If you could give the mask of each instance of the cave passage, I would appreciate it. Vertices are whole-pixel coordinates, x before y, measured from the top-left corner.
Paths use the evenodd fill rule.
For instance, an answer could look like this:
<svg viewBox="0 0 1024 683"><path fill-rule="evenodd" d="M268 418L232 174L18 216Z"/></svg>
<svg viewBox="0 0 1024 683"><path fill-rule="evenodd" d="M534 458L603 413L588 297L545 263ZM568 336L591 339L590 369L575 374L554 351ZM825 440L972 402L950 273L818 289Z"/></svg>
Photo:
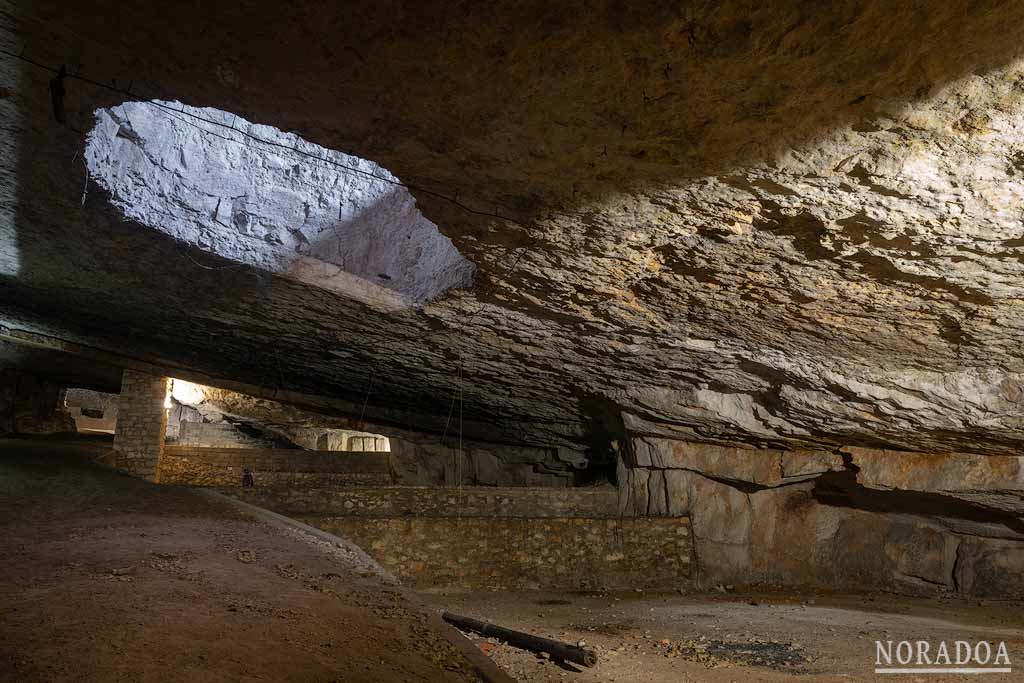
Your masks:
<svg viewBox="0 0 1024 683"><path fill-rule="evenodd" d="M563 682L842 683L886 678L957 683L965 669L995 683L1016 683L1024 662L1024 28L1024 1L734 0L553 2L88 2L4 0L0 23L0 683L198 682L237 680L453 683ZM442 610L594 652L583 669L447 626Z"/></svg>

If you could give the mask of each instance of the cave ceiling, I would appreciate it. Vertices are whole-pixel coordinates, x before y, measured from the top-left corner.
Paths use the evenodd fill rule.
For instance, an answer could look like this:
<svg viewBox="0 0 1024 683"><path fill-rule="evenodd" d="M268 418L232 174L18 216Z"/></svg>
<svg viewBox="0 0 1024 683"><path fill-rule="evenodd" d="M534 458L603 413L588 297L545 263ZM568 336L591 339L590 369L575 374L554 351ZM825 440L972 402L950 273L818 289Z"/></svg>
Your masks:
<svg viewBox="0 0 1024 683"><path fill-rule="evenodd" d="M1016 451L1022 441L1024 196L1024 6L1019 3L782 2L200 3L64 3L0 2L0 47L123 91L66 79L65 125L54 122L48 72L21 60L0 58L0 311L1 325L252 385L330 397L372 416L404 409L429 425L444 420L461 385L465 423L493 438L587 446L621 430L767 445L860 444L919 450ZM471 279L413 307L383 311L341 291L282 276L182 241L131 218L111 201L110 188L87 178L84 150L98 110L148 98L214 108L378 164L407 184L418 209L476 270Z"/></svg>

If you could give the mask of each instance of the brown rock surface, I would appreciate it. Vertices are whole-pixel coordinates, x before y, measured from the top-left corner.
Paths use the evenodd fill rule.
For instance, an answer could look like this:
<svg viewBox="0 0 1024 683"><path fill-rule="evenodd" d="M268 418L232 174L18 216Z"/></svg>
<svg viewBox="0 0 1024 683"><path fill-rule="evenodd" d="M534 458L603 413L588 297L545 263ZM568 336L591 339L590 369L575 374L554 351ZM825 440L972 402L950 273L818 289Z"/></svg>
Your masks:
<svg viewBox="0 0 1024 683"><path fill-rule="evenodd" d="M857 468L857 481L866 487L887 490L900 490L939 493L991 508L1024 515L1024 458L1017 456L987 456L965 453L926 454L851 447L841 449L851 456L853 466Z"/></svg>
<svg viewBox="0 0 1024 683"><path fill-rule="evenodd" d="M621 462L618 472L621 513L643 515L689 515L691 522L700 584L776 585L885 590L913 594L956 592L982 596L1020 597L1024 565L1017 561L1024 544L1018 457L962 454L933 455L844 447L845 463L838 453L739 448L644 437L634 440L633 464Z"/></svg>
<svg viewBox="0 0 1024 683"><path fill-rule="evenodd" d="M1021 400L1021 155L1024 80L1019 34L1024 8L1015 2L749 2L547 4L495 3L305 3L301 8L258 0L196 10L190 3L68 3L37 0L13 3L0 19L0 41L6 49L132 91L132 98L69 79L66 128L54 124L47 72L23 62L0 60L0 141L0 323L258 386L334 397L373 416L400 407L442 420L464 369L466 421L507 439L581 446L605 439L609 412L658 432L772 445L857 443L910 449L1010 454L1024 441ZM383 314L341 293L281 278L179 243L124 216L86 176L80 155L96 109L151 96L219 109L376 162L409 183L423 213L478 270L472 289L448 291L420 310ZM433 193L444 194L481 213L469 213Z"/></svg>

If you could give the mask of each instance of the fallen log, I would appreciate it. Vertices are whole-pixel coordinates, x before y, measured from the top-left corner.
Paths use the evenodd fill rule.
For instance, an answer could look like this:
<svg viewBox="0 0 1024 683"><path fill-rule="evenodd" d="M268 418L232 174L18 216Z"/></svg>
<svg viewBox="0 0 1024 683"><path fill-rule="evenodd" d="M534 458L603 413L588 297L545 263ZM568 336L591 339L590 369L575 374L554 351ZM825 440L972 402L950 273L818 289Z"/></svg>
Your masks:
<svg viewBox="0 0 1024 683"><path fill-rule="evenodd" d="M486 637L493 637L501 640L514 647L537 653L545 653L554 659L576 663L589 668L597 663L597 654L591 650L587 650L577 646L509 629L475 619L443 611L441 615L444 620L460 629L477 633Z"/></svg>

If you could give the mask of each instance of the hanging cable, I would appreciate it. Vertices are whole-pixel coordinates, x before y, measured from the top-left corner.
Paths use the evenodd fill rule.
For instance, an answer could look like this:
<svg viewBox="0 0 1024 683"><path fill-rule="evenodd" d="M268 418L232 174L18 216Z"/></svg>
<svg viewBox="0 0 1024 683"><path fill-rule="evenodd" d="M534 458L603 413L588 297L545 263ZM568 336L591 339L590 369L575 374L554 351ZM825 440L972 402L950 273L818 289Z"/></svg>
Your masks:
<svg viewBox="0 0 1024 683"><path fill-rule="evenodd" d="M444 443L450 426L456 400L457 389L453 388L451 401L441 440L442 444Z"/></svg>
<svg viewBox="0 0 1024 683"><path fill-rule="evenodd" d="M463 447L463 366L462 357L460 353L460 363L458 375L459 409L459 445L458 449L460 468L465 465L465 453ZM460 469L460 474L458 480L458 490L459 488L457 515L460 520L465 504L463 489L463 474Z"/></svg>
<svg viewBox="0 0 1024 683"><path fill-rule="evenodd" d="M359 427L360 431L364 431L365 423L364 419L368 401L373 387L380 361L377 361L373 366L370 379L368 383L367 390L362 406L360 414Z"/></svg>

